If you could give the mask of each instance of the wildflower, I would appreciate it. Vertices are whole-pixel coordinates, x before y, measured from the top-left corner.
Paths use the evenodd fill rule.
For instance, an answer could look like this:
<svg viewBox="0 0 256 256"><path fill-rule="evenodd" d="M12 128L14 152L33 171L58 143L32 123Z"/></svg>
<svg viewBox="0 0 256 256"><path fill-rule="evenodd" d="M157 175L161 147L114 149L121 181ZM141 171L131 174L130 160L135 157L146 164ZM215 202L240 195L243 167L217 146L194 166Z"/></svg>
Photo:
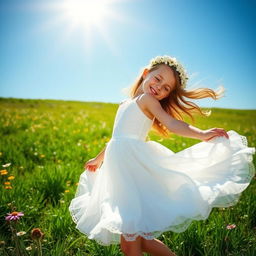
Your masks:
<svg viewBox="0 0 256 256"><path fill-rule="evenodd" d="M4 182L4 185L10 185L12 183L8 182Z"/></svg>
<svg viewBox="0 0 256 256"><path fill-rule="evenodd" d="M0 152L0 156L2 156L2 152Z"/></svg>
<svg viewBox="0 0 256 256"><path fill-rule="evenodd" d="M19 231L21 232L17 232L16 235L18 236L22 236L26 234L26 232L24 231Z"/></svg>
<svg viewBox="0 0 256 256"><path fill-rule="evenodd" d="M3 240L0 240L0 246L5 245L7 243Z"/></svg>
<svg viewBox="0 0 256 256"><path fill-rule="evenodd" d="M4 167L9 167L11 164L12 163L8 163L1 166L3 167L6 168Z"/></svg>
<svg viewBox="0 0 256 256"><path fill-rule="evenodd" d="M8 173L8 171L4 169L5 170L0 170L0 174L3 175L9 174Z"/></svg>
<svg viewBox="0 0 256 256"><path fill-rule="evenodd" d="M43 154L41 154L40 157L43 158L46 156Z"/></svg>
<svg viewBox="0 0 256 256"><path fill-rule="evenodd" d="M5 189L12 189L12 186L5 186Z"/></svg>
<svg viewBox="0 0 256 256"><path fill-rule="evenodd" d="M33 240L39 240L43 238L44 237L44 233L38 228L33 228L31 232L31 236Z"/></svg>
<svg viewBox="0 0 256 256"><path fill-rule="evenodd" d="M71 191L70 190L66 190L63 192L67 193Z"/></svg>
<svg viewBox="0 0 256 256"><path fill-rule="evenodd" d="M228 225L227 224L226 229L230 229L228 230L236 228L236 225L234 224L230 224L232 225Z"/></svg>
<svg viewBox="0 0 256 256"><path fill-rule="evenodd" d="M244 219L248 218L248 215L244 215L239 218Z"/></svg>
<svg viewBox="0 0 256 256"><path fill-rule="evenodd" d="M79 182L78 182L74 185L78 186L79 184Z"/></svg>
<svg viewBox="0 0 256 256"><path fill-rule="evenodd" d="M26 247L27 252L28 251L31 251L33 249L31 248L33 247L30 246Z"/></svg>
<svg viewBox="0 0 256 256"><path fill-rule="evenodd" d="M4 218L8 221L16 220L19 220L21 216L24 216L24 213L20 212L19 212L13 211L15 212L9 213L7 214L9 215Z"/></svg>
<svg viewBox="0 0 256 256"><path fill-rule="evenodd" d="M15 179L15 176L12 175L8 177L8 180L12 180Z"/></svg>

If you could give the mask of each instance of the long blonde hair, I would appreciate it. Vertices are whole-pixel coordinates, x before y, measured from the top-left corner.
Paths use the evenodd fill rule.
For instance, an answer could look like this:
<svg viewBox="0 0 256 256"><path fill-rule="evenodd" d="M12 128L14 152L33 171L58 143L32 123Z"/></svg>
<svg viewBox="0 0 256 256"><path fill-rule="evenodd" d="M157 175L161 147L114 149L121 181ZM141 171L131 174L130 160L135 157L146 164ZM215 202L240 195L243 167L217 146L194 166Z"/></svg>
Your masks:
<svg viewBox="0 0 256 256"><path fill-rule="evenodd" d="M189 90L182 88L178 72L173 67L169 66L173 71L176 79L176 84L174 88L169 95L169 96L159 101L163 109L172 117L179 120L184 120L184 114L190 117L193 122L194 122L193 112L198 112L204 116L209 116L211 111L205 111L201 109L198 105L193 102L186 100L186 98L193 99L200 99L209 97L216 100L223 96L224 90L222 86L218 89L214 91L214 90L207 88L200 88ZM147 68L151 72L159 67L159 66L164 64L156 64L158 65L144 67L135 81L130 88L128 93L130 97L134 97L136 94L139 87L143 81L143 71ZM169 137L170 133L168 129L161 123L155 118L152 127L156 132L164 137Z"/></svg>

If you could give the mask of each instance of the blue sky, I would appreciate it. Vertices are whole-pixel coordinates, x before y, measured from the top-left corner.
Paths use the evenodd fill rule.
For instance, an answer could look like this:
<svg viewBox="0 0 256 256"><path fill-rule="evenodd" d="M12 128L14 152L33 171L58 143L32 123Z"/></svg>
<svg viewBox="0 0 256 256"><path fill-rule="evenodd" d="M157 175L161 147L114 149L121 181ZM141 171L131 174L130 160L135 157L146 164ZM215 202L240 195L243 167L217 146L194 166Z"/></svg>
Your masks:
<svg viewBox="0 0 256 256"><path fill-rule="evenodd" d="M86 31L79 18L65 14L69 11L62 6L68 0L22 0L0 0L0 31L1 35L0 52L0 96L33 99L53 99L110 102L117 103L127 97L121 90L132 84L142 67L146 65L150 59L157 55L169 55L177 58L184 66L191 78L188 83L188 87L208 87L214 89L222 84L226 89L225 97L217 101L211 100L201 100L197 102L200 106L245 109L256 109L255 93L256 81L255 75L256 43L255 33L256 21L256 3L252 0L215 1L205 0L147 0L122 0L108 1L108 13L101 16L98 27L91 16L93 11L86 15L90 18ZM84 11L80 8L81 13L76 15L83 15Z"/></svg>

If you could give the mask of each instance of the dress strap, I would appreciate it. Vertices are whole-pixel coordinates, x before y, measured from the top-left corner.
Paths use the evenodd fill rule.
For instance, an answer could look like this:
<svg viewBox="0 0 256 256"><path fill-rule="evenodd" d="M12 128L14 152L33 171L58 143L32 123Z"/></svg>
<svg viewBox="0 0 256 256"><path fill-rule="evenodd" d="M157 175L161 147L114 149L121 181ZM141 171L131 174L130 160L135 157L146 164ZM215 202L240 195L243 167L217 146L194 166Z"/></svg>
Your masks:
<svg viewBox="0 0 256 256"><path fill-rule="evenodd" d="M120 105L127 101L127 99L125 99L123 100L118 104Z"/></svg>
<svg viewBox="0 0 256 256"><path fill-rule="evenodd" d="M137 101L136 100L143 94L141 94L132 99L133 100Z"/></svg>

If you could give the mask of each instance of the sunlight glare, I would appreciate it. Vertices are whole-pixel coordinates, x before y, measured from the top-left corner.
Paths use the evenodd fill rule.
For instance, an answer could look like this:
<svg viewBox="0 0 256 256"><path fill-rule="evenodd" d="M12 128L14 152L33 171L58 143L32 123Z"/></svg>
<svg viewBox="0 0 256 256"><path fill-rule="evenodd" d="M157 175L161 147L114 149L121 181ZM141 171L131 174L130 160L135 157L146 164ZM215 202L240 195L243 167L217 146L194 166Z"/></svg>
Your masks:
<svg viewBox="0 0 256 256"><path fill-rule="evenodd" d="M107 15L108 10L107 9L107 2L105 1L93 0L95 1L89 0L66 0L63 4L63 9L65 10L67 18L76 25L92 26L93 25L100 25L104 19Z"/></svg>
<svg viewBox="0 0 256 256"><path fill-rule="evenodd" d="M117 47L109 30L110 26L114 26L122 22L129 23L134 22L134 19L130 19L122 13L121 14L119 7L115 8L115 5L128 0L45 0L45 2L41 4L35 4L34 7L43 11L47 10L53 13L50 19L43 24L40 30L52 29L55 27L64 26L64 30L61 36L61 45L58 46L58 50L62 48L66 42L70 42L70 39L74 40L74 36L78 35L82 40L79 41L86 51L88 55L92 52L92 46L94 45L93 38L100 35L113 54L117 54Z"/></svg>

